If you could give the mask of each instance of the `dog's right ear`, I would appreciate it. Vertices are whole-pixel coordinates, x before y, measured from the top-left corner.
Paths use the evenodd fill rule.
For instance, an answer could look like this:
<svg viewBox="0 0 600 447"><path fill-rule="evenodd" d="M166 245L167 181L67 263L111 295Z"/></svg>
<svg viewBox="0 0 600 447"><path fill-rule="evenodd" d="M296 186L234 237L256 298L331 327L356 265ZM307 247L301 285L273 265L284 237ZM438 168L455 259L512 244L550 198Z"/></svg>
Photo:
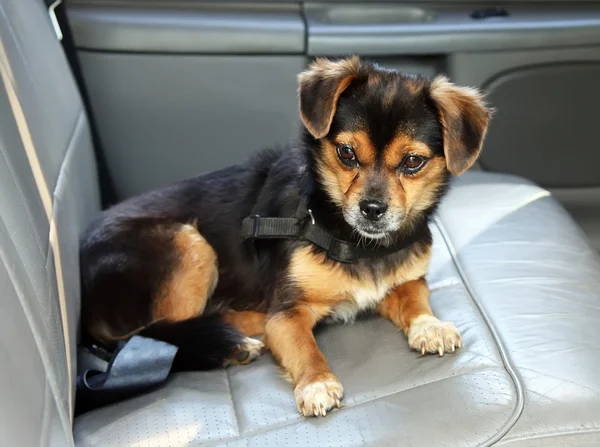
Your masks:
<svg viewBox="0 0 600 447"><path fill-rule="evenodd" d="M357 55L350 58L335 61L321 58L315 60L307 70L298 75L300 112L301 118L308 131L317 139L323 138L328 134L337 106L338 99L342 93L359 74L361 63Z"/></svg>

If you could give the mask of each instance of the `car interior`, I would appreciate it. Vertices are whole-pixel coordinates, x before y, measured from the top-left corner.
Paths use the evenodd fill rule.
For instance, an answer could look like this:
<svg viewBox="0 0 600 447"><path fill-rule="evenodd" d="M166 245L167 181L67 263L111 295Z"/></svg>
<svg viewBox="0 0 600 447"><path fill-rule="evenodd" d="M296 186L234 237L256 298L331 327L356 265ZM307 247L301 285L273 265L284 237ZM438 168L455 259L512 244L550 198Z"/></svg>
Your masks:
<svg viewBox="0 0 600 447"><path fill-rule="evenodd" d="M600 446L600 187L597 110L600 99L600 1L478 0L213 1L197 0L0 0L0 407L0 441L5 446L151 447L182 446L437 446ZM382 66L429 76L444 74L457 84L482 88L495 111L478 164L452 184L433 221L434 249L428 276L432 308L441 319L453 321L463 335L463 349L443 357L425 356L410 350L402 333L381 318L365 318L348 325L331 325L317 332L317 343L347 391L343 407L322 418L304 418L297 412L294 397L268 352L252 364L205 372L176 373L153 391L76 414L80 299L78 246L80 233L100 210L119 201L187 177L237 163L264 147L284 146L300 126L296 76L316 57L340 57L355 53Z"/></svg>

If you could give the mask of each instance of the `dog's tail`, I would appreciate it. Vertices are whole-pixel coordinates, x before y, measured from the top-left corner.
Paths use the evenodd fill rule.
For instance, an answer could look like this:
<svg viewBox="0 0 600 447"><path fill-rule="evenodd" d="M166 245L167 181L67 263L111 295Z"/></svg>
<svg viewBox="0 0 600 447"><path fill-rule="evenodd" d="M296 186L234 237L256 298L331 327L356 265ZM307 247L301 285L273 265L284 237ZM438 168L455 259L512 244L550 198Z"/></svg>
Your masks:
<svg viewBox="0 0 600 447"><path fill-rule="evenodd" d="M252 353L244 354L249 340L255 341L246 337L233 326L225 322L219 314L198 316L194 318L178 322L157 322L142 331L139 335L163 341L178 347L178 351L173 362L172 371L194 371L215 369L226 365L231 362L231 359L248 360Z"/></svg>

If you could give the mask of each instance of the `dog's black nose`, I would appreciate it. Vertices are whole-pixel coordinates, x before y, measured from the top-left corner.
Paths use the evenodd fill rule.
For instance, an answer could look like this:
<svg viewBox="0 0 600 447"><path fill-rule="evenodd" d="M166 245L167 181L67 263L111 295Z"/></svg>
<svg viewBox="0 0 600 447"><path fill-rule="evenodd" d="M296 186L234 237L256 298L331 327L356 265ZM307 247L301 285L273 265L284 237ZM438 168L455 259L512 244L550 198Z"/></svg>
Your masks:
<svg viewBox="0 0 600 447"><path fill-rule="evenodd" d="M362 200L359 204L360 209L362 213L367 219L371 221L375 221L379 220L388 209L388 205L379 201L373 200Z"/></svg>

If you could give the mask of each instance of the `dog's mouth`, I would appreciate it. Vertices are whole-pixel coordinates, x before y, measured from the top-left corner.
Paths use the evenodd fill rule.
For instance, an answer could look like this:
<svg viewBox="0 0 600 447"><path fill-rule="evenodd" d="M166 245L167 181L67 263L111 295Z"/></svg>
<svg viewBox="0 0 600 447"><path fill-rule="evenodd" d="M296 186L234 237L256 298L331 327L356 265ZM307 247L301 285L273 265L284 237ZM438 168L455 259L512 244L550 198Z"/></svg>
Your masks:
<svg viewBox="0 0 600 447"><path fill-rule="evenodd" d="M383 239L389 234L389 233L390 232L373 229L357 228L355 228L356 232L361 236L365 238L376 240Z"/></svg>
<svg viewBox="0 0 600 447"><path fill-rule="evenodd" d="M398 231L401 225L401 219L395 219L391 216L378 222L371 222L363 218L356 215L356 213L344 213L345 219L354 231L354 234L360 239L364 240L382 242L391 240L394 233Z"/></svg>

